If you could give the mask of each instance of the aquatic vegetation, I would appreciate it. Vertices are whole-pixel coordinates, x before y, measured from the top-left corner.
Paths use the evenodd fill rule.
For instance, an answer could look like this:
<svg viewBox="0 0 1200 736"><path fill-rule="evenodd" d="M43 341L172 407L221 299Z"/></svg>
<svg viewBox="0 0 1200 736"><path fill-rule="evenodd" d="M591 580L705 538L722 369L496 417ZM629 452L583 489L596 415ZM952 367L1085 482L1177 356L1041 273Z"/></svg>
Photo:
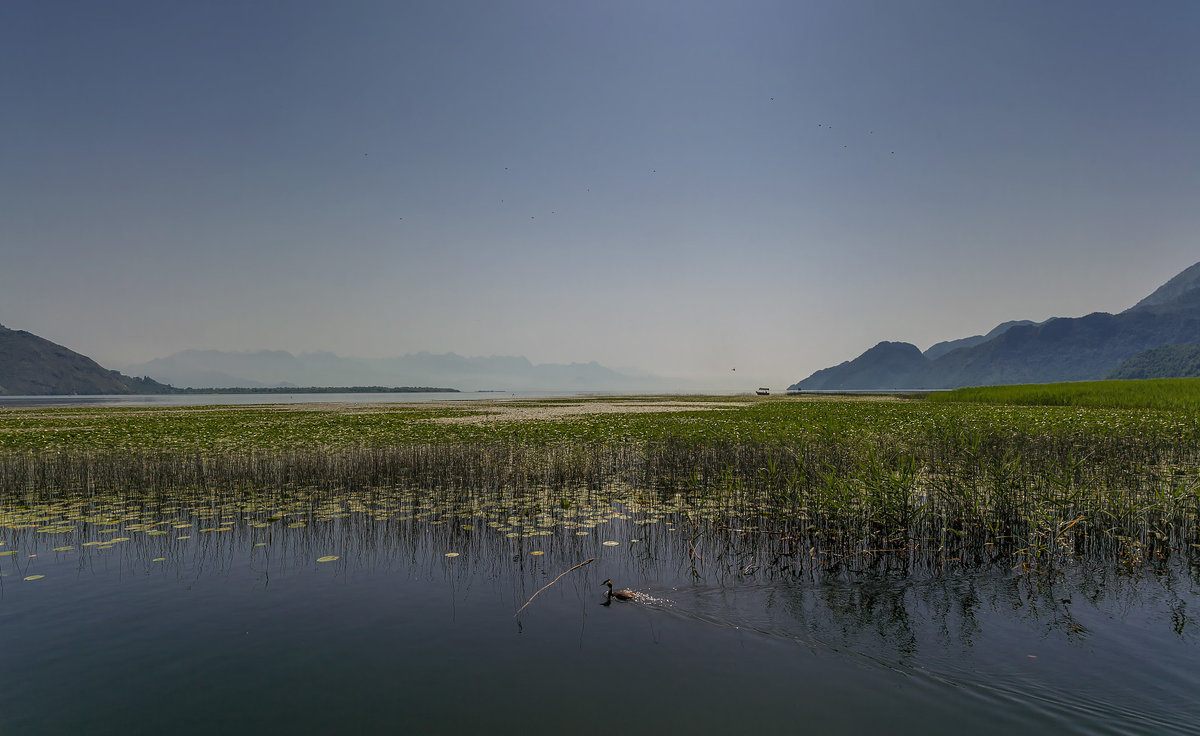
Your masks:
<svg viewBox="0 0 1200 736"><path fill-rule="evenodd" d="M1052 406L1077 406L1115 408L1195 411L1200 410L1200 378L1088 381L1048 384L1032 384L1008 386L973 387L933 393L926 396L928 400L938 402L963 402Z"/></svg>
<svg viewBox="0 0 1200 736"><path fill-rule="evenodd" d="M1078 559L1101 559L1131 567L1196 556L1200 511L1200 420L1196 412L1053 406L1004 406L917 400L820 398L670 400L669 411L644 411L648 400L639 396L636 412L555 413L510 419L486 406L358 409L187 408L164 410L94 409L0 412L0 540L23 551L88 555L135 546L146 560L170 555L171 548L210 544L223 535L261 545L271 534L315 534L312 560L339 551L316 545L328 529L344 525L429 525L444 533L443 554L470 554L472 539L494 536L518 546L535 539L538 547L514 549L529 558L577 543L580 553L603 549L655 554L656 545L668 544L698 567L720 559L729 571L807 576L943 570L952 567L1002 566L1044 570ZM530 409L558 402L512 402Z"/></svg>

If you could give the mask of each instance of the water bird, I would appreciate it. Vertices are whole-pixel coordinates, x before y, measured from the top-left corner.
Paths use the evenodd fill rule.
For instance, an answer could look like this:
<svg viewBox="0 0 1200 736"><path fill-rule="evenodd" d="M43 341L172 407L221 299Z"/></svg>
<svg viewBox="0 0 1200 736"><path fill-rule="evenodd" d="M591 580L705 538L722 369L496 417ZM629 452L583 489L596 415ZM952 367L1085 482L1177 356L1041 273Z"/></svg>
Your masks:
<svg viewBox="0 0 1200 736"><path fill-rule="evenodd" d="M632 600L636 598L638 594L636 592L626 589L613 590L613 585L611 579L608 579L601 584L608 586L608 598L616 598L620 600Z"/></svg>

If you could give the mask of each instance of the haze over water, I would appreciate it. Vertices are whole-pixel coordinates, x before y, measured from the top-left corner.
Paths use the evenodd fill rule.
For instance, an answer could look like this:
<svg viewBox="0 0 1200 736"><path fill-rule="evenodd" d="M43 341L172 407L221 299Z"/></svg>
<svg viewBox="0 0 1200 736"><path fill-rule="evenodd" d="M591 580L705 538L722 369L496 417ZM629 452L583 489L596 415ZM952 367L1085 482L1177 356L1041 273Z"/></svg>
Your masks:
<svg viewBox="0 0 1200 736"><path fill-rule="evenodd" d="M420 352L525 356L535 363L601 362L731 390L785 385L888 339L920 345L985 332L1002 321L1120 311L1194 261L1200 216L1193 205L1200 162L1198 6L1179 0L1142 5L1120 2L624 2L265 3L9 3L0 16L0 91L7 103L0 130L6 145L0 183L0 319L119 368L187 349L329 351L345 356L382 357Z"/></svg>

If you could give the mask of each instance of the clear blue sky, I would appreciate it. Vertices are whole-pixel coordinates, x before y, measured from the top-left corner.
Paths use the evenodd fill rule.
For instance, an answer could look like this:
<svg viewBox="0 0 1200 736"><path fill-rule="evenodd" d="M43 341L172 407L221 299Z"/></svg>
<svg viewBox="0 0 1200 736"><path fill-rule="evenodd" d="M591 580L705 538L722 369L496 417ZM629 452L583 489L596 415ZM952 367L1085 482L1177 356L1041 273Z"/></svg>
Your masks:
<svg viewBox="0 0 1200 736"><path fill-rule="evenodd" d="M1001 321L1120 311L1200 257L1200 3L1077 1L569 2L69 2L9 0L0 9L0 324L45 336L115 367L190 348L320 350L370 358L420 351L523 355L536 362L596 361L740 388L747 381L780 387L889 338L927 345L985 331Z"/></svg>

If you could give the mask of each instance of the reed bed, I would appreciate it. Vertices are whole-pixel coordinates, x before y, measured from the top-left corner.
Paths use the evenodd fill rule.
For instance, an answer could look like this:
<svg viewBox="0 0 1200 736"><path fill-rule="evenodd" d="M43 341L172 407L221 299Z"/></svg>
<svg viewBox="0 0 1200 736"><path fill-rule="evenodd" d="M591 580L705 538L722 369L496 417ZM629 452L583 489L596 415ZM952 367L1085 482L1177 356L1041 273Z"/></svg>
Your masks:
<svg viewBox="0 0 1200 736"><path fill-rule="evenodd" d="M1086 381L1061 383L1006 386L973 387L929 394L926 399L933 402L966 402L1039 406L1067 406L1186 411L1200 411L1200 378L1172 378L1166 379Z"/></svg>
<svg viewBox="0 0 1200 736"><path fill-rule="evenodd" d="M1131 567L1195 560L1200 550L1200 437L1195 416L1180 412L956 406L917 401L859 402L779 400L724 411L590 416L433 430L465 433L436 440L276 446L266 443L240 450L179 443L150 433L114 450L61 447L0 452L0 527L58 522L13 514L65 503L90 514L107 505L161 506L176 503L259 510L252 523L278 523L290 514L314 518L352 498L368 506L404 495L437 504L441 513L475 528L482 507L518 520L538 517L554 530L582 508L629 508L671 523L682 559L726 561L726 570L801 575L853 575L996 566L1045 571L1083 559ZM429 431L425 426L407 434L393 415L365 426L374 434L380 421L402 437ZM505 535L530 531L506 522ZM311 431L320 413L305 416ZM427 411L408 424L432 418ZM344 416L329 421L344 428Z"/></svg>

